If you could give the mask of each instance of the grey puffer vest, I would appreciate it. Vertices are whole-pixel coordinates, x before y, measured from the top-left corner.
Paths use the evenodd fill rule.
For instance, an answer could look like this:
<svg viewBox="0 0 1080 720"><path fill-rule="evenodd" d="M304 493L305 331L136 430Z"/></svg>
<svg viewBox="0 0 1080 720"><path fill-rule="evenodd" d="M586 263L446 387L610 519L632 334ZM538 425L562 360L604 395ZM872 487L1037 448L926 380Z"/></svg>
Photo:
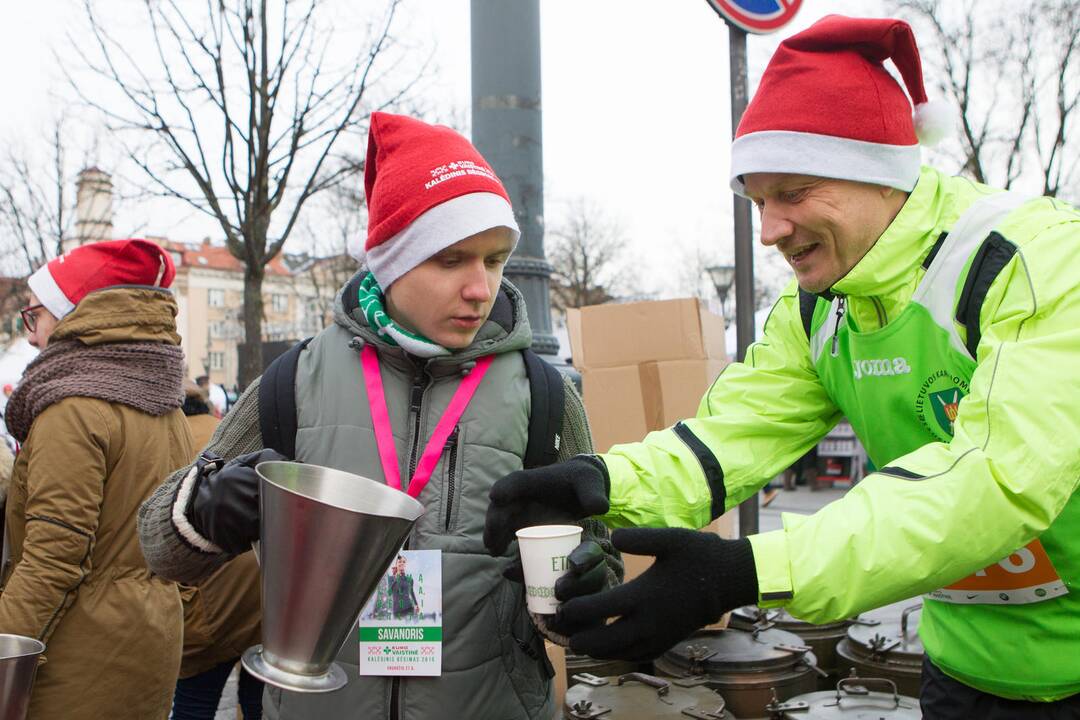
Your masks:
<svg viewBox="0 0 1080 720"><path fill-rule="evenodd" d="M437 718L508 720L552 717L554 705L551 683L543 659L543 644L525 609L522 587L501 577L510 559L489 557L481 541L489 491L496 479L523 466L531 398L521 350L532 343L524 303L517 289L505 281L491 316L470 347L449 357L422 362L383 342L339 296L335 324L318 334L299 359L296 383L297 420L296 459L383 480L360 362L360 349L367 342L377 347L403 483L458 386L462 373L483 355L497 355L449 441L441 460L418 499L426 509L406 544L409 549L440 549L443 557L443 674L437 678L358 677L359 647L355 628L337 657L349 679L345 689L319 696L268 690L266 718L287 720L341 718L429 720Z"/></svg>

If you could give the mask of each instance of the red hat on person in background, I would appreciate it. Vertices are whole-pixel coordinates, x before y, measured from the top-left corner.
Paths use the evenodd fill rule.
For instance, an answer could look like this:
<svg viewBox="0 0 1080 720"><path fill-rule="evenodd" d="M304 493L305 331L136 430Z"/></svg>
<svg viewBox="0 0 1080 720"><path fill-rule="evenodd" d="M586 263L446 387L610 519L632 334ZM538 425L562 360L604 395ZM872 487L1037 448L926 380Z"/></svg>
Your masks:
<svg viewBox="0 0 1080 720"><path fill-rule="evenodd" d="M30 276L27 284L44 307L59 320L70 313L87 294L96 290L119 285L135 285L169 287L175 276L175 267L169 254L157 244L140 238L91 243L77 247L47 263Z"/></svg>
<svg viewBox="0 0 1080 720"><path fill-rule="evenodd" d="M782 41L766 68L756 92L743 115L732 146L731 187L736 193L744 194L743 175L758 172L801 174L871 183L911 191L920 175L920 142L931 145L947 132L951 121L948 106L942 102L927 103L918 49L910 25L898 19L853 18L830 14L803 31ZM891 58L903 81L903 89L882 65Z"/></svg>
<svg viewBox="0 0 1080 720"><path fill-rule="evenodd" d="M397 279L438 252L474 234L496 227L507 227L513 234L515 246L520 235L508 194L498 178L474 146L457 132L447 127L428 124L406 116L375 112L371 116L365 171L365 188L368 210L368 229L364 260L384 291Z"/></svg>

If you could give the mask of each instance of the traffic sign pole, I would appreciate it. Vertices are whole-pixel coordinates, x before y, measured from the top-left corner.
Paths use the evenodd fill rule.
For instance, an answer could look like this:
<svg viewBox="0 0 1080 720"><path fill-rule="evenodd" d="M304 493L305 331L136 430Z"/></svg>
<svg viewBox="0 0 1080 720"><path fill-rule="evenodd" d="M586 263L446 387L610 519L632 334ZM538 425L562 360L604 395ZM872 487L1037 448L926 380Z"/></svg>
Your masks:
<svg viewBox="0 0 1080 720"><path fill-rule="evenodd" d="M736 306L737 358L740 362L745 359L747 349L754 339L754 294L752 212L751 203L745 198L733 193L734 238L735 250L735 290ZM733 139L748 101L747 32L728 22L730 65L731 110L731 131ZM759 529L759 508L756 493L739 505L739 532L741 537L756 534Z"/></svg>
<svg viewBox="0 0 1080 720"><path fill-rule="evenodd" d="M802 0L707 0L709 4L724 20L728 27L729 38L731 113L731 130L733 140L748 100L747 33L770 33L789 23L801 5ZM752 207L747 199L734 194L733 207L734 222L737 359L744 362L747 350L754 338L754 297ZM757 493L739 505L739 532L742 537L758 533L759 528L759 510Z"/></svg>

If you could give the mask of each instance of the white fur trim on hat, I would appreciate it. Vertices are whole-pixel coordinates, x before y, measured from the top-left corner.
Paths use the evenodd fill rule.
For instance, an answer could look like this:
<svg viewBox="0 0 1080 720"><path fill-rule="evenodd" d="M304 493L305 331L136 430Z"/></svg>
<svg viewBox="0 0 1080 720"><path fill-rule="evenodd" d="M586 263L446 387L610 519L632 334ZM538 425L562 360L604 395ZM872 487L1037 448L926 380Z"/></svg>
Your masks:
<svg viewBox="0 0 1080 720"><path fill-rule="evenodd" d="M435 206L421 215L403 230L366 253L366 264L384 291L397 279L440 251L466 238L489 229L502 226L511 229L515 248L520 235L510 204L500 194L481 192L462 195Z"/></svg>
<svg viewBox="0 0 1080 720"><path fill-rule="evenodd" d="M62 291L49 270L49 265L45 264L31 275L27 282L31 290L45 308L59 320L74 310L75 306Z"/></svg>
<svg viewBox="0 0 1080 720"><path fill-rule="evenodd" d="M790 131L759 131L738 138L732 143L730 185L735 193L746 196L742 176L751 173L783 173L849 180L893 187L910 193L920 176L921 154L919 145L902 146L874 143L831 136Z"/></svg>

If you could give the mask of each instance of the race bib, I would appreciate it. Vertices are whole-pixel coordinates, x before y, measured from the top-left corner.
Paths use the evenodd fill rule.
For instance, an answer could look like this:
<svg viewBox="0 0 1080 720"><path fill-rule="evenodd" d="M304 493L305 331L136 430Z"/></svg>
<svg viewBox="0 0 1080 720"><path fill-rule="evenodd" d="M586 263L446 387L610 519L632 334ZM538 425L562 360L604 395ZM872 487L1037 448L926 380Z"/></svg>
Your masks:
<svg viewBox="0 0 1080 720"><path fill-rule="evenodd" d="M441 577L442 564L441 550L402 550L382 579L361 613L359 623L359 674L386 676L437 676L441 675L442 631Z"/></svg>
<svg viewBox="0 0 1080 720"><path fill-rule="evenodd" d="M1065 595L1068 591L1052 564L1040 541L1037 539L997 563L975 573L954 584L927 594L929 599L960 604L1026 604L1038 602Z"/></svg>

